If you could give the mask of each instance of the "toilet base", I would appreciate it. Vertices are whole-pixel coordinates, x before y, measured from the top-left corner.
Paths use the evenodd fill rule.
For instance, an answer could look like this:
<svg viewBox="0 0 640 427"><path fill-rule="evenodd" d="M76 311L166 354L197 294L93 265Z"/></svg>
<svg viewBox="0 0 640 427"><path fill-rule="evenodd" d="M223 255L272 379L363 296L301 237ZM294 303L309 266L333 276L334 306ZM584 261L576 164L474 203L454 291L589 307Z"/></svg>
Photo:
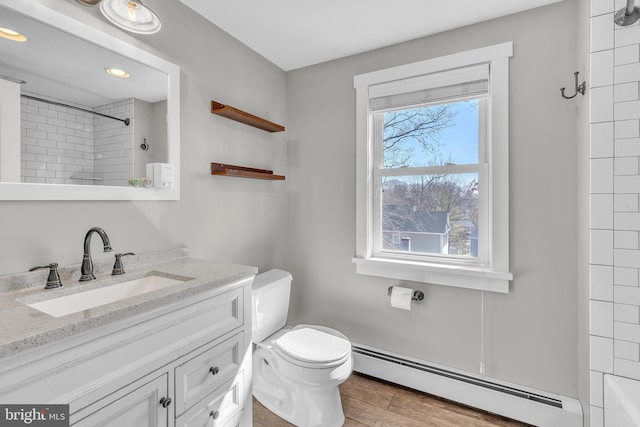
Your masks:
<svg viewBox="0 0 640 427"><path fill-rule="evenodd" d="M253 370L254 374L252 394L264 407L285 420L297 426L312 427L341 427L345 420L338 385L347 379L352 370L352 362L344 366L342 370L338 369L344 375L337 375L333 378L343 377L337 381L333 381L326 386L312 385L308 383L298 383L282 377L276 374L270 365L274 361L267 352L258 347L253 358Z"/></svg>
<svg viewBox="0 0 640 427"><path fill-rule="evenodd" d="M268 393L254 386L253 395L263 406L281 418L297 426L304 427L339 427L343 425L345 420L338 387L324 390L295 390L291 393L275 394Z"/></svg>

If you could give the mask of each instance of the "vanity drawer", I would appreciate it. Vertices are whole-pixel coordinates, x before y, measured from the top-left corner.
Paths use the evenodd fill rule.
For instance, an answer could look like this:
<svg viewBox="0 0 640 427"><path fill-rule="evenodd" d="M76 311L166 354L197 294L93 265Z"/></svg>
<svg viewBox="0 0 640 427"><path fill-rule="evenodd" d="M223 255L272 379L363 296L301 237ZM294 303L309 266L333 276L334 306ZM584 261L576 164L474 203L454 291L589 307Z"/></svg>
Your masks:
<svg viewBox="0 0 640 427"><path fill-rule="evenodd" d="M176 417L187 410L225 382L235 377L242 361L243 333L239 333L215 346L196 355L184 363L176 367L175 372L176 396Z"/></svg>
<svg viewBox="0 0 640 427"><path fill-rule="evenodd" d="M243 370L232 379L226 382L200 402L195 406L176 419L176 427L217 427L236 426L242 418L240 417L244 402L243 377Z"/></svg>
<svg viewBox="0 0 640 427"><path fill-rule="evenodd" d="M231 419L224 424L224 427L242 427L245 425L244 420L244 410L243 410Z"/></svg>

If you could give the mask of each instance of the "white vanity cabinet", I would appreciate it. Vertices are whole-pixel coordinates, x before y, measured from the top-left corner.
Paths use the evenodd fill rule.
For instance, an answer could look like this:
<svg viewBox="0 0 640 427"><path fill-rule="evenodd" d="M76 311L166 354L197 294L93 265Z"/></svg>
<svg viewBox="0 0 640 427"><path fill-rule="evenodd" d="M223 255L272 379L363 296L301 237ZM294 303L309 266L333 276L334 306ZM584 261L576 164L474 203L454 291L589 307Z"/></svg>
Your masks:
<svg viewBox="0 0 640 427"><path fill-rule="evenodd" d="M192 295L141 314L116 320L104 326L0 360L0 403L58 403L70 405L70 424L75 427L114 426L120 427L167 426L199 426L206 427L251 425L250 383L251 379L251 330L250 309L252 276L224 286Z"/></svg>

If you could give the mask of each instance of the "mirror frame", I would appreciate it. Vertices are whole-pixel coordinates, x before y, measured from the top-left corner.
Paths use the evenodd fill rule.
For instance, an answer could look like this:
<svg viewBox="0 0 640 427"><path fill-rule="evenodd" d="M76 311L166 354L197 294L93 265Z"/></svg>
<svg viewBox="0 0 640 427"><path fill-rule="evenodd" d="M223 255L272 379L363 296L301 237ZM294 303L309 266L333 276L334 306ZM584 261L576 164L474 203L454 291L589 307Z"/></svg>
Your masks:
<svg viewBox="0 0 640 427"><path fill-rule="evenodd" d="M0 0L0 6L8 8L42 22L59 30L73 35L101 47L118 53L131 59L167 73L168 77L167 122L168 157L167 162L175 165L175 184L173 189L151 189L135 187L88 185L13 183L0 182L0 200L180 200L180 67L149 52L128 43L118 38L36 2L20 0Z"/></svg>

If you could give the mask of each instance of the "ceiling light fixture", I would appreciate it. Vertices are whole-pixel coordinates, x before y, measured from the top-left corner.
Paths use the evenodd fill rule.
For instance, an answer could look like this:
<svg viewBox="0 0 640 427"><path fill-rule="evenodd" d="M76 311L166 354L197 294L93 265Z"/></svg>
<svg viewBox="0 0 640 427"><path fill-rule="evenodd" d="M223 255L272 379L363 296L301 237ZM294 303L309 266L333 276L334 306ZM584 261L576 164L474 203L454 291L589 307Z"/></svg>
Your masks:
<svg viewBox="0 0 640 427"><path fill-rule="evenodd" d="M84 6L94 6L98 4L101 0L76 0L76 2Z"/></svg>
<svg viewBox="0 0 640 427"><path fill-rule="evenodd" d="M105 71L109 74L118 77L126 78L130 76L131 75L127 72L126 71L114 68L105 68Z"/></svg>
<svg viewBox="0 0 640 427"><path fill-rule="evenodd" d="M23 42L27 40L26 36L20 33L10 29L6 28L1 28L0 26L0 37L14 41L16 41Z"/></svg>
<svg viewBox="0 0 640 427"><path fill-rule="evenodd" d="M142 0L103 0L100 4L100 9L105 18L117 26L125 30L140 34L152 34L158 32L161 27L161 23L157 15L150 9L142 4Z"/></svg>

